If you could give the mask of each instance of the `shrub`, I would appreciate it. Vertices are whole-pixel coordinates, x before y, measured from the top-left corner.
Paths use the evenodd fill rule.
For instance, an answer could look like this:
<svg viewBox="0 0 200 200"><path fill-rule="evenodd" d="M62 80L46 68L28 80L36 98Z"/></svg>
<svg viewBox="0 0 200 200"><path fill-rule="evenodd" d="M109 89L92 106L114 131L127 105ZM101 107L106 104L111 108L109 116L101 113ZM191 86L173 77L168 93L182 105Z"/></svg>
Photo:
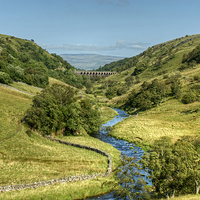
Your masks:
<svg viewBox="0 0 200 200"><path fill-rule="evenodd" d="M10 79L10 75L4 72L0 72L0 83L9 84L13 82L11 78Z"/></svg>
<svg viewBox="0 0 200 200"><path fill-rule="evenodd" d="M185 94L184 94L181 100L182 103L187 104L192 103L196 101L196 95L191 91L189 91Z"/></svg>

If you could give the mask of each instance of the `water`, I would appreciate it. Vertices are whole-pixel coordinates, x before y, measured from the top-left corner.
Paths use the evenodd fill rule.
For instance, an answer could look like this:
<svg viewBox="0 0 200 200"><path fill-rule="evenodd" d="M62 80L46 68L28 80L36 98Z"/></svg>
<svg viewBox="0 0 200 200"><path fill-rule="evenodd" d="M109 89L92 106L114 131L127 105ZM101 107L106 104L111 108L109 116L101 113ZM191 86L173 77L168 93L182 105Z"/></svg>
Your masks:
<svg viewBox="0 0 200 200"><path fill-rule="evenodd" d="M126 112L119 109L113 109L117 111L119 115L114 118L106 123L107 124L103 124L102 127L97 135L95 135L95 137L102 141L110 144L120 151L122 156L124 154L127 156L132 157L136 157L136 161L140 159L144 152L140 147L135 146L135 144L127 142L127 141L116 139L107 135L108 133L105 129L110 126L112 127L112 126L121 121L125 118L126 118L129 116L125 113ZM87 198L87 200L97 200L95 199L102 200L115 200L113 192L107 194L94 197ZM145 176L144 177L145 181L149 183ZM144 173L145 175L145 172Z"/></svg>

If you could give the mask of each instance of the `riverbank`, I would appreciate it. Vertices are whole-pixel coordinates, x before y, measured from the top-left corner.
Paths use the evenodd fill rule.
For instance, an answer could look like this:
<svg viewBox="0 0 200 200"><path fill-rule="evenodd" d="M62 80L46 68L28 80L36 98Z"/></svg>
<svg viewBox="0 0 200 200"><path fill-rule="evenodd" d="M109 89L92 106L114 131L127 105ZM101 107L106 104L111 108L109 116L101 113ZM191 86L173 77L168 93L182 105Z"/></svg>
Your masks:
<svg viewBox="0 0 200 200"><path fill-rule="evenodd" d="M200 129L200 102L196 102L189 104L183 104L176 99L170 99L158 106L153 108L148 111L141 112L136 115L129 116L128 118L119 123L114 126L109 134L113 137L135 143L137 145L141 146L145 149L149 149L154 141L164 136L168 136L174 141L175 141L183 136L190 135L190 136L199 135Z"/></svg>

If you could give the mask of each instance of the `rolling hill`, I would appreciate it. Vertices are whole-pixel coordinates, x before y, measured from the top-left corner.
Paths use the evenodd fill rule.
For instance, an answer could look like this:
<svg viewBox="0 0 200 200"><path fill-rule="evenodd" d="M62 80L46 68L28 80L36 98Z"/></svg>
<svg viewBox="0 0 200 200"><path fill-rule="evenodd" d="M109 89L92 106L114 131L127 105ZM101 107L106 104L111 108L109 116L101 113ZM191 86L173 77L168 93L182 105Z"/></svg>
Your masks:
<svg viewBox="0 0 200 200"><path fill-rule="evenodd" d="M103 89L104 94L109 98L109 105L127 110L132 116L132 117L115 126L113 130L110 134L118 138L123 139L145 146L152 145L153 141L163 136L168 136L176 140L184 136L189 135L195 137L199 137L200 129L200 112L199 108L200 104L200 44L200 35L192 35L179 38L156 45L152 46L142 53L136 56L108 64L100 69L118 71L119 73L109 77L96 84L96 88L98 91Z"/></svg>
<svg viewBox="0 0 200 200"><path fill-rule="evenodd" d="M12 81L19 81L24 82L30 85L38 86L43 88L49 84L48 78L50 77L58 79L68 84L76 87L81 88L86 85L90 82L87 78L83 79L82 76L75 76L73 72L75 68L62 58L54 53L50 54L39 46L32 40L31 41L24 39L17 38L12 36L0 35L0 82L7 84L12 83Z"/></svg>

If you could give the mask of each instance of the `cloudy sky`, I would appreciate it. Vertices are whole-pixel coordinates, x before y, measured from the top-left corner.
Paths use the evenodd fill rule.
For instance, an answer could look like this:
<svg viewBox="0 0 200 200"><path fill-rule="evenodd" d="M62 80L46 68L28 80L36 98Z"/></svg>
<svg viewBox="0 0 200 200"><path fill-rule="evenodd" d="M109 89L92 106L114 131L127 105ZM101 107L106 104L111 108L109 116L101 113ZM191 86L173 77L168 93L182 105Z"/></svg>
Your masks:
<svg viewBox="0 0 200 200"><path fill-rule="evenodd" d="M117 56L128 57L136 55L156 44L187 35L197 34L200 33L199 18L200 20L200 0L0 0L0 34L6 34L25 39L33 39L36 43L52 53L63 54L75 54L86 53Z"/></svg>

